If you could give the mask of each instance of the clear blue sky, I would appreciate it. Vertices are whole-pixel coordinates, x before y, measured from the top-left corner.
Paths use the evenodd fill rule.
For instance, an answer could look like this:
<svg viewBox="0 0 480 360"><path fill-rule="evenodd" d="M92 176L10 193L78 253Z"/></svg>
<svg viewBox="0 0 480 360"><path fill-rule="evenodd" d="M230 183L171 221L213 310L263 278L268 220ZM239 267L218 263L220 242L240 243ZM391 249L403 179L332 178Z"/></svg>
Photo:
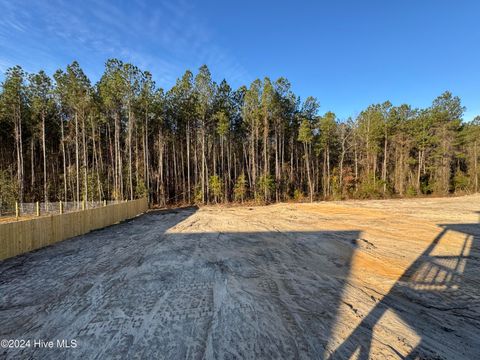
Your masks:
<svg viewBox="0 0 480 360"><path fill-rule="evenodd" d="M309 95L318 97L322 111L334 110L341 118L356 114L369 104L389 100L396 104L405 102L420 107L429 105L434 97L448 89L460 97L467 108L466 121L480 113L480 0L420 0L374 1L370 0L330 1L224 1L126 1L62 0L34 1L0 0L0 71L19 63L29 72L44 69L50 74L76 59L94 82L99 79L106 58L117 57L151 71L159 86L168 88L187 68L195 70L205 62L210 68L216 81L225 77L234 87L249 83L256 78L285 76L292 82L294 91L303 98Z"/></svg>

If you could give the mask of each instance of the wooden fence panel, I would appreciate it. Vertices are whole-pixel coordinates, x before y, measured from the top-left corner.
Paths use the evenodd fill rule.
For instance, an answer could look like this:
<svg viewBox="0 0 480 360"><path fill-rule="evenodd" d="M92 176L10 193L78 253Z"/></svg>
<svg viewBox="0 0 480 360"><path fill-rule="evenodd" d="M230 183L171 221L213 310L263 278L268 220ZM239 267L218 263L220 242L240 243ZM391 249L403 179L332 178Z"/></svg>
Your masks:
<svg viewBox="0 0 480 360"><path fill-rule="evenodd" d="M27 252L44 247L69 238L87 233L93 230L105 227L136 216L145 212L148 208L148 204L147 199L139 199L131 201L108 205L107 206L62 214L58 214L23 220L21 218L17 221L6 223L0 223L0 260L12 257Z"/></svg>

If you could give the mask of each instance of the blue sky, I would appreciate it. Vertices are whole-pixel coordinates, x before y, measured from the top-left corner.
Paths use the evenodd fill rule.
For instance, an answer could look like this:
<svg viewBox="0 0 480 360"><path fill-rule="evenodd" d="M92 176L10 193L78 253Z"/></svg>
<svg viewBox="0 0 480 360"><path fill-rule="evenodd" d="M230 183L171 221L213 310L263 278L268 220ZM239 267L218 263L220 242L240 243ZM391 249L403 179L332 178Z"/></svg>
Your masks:
<svg viewBox="0 0 480 360"><path fill-rule="evenodd" d="M480 1L457 0L335 1L220 1L100 1L87 0L12 1L0 0L0 71L18 63L28 71L46 70L50 74L76 59L93 81L99 80L106 58L117 57L152 72L158 85L167 88L187 69L195 70L205 62L218 82L225 77L234 87L249 83L256 78L285 76L291 81L294 91L303 98L311 94L319 99L322 112L332 110L342 118L355 115L369 104L389 100L395 104L408 103L418 107L428 106L435 97L447 89L460 96L467 109L464 119L469 120L480 113L480 28L479 24Z"/></svg>

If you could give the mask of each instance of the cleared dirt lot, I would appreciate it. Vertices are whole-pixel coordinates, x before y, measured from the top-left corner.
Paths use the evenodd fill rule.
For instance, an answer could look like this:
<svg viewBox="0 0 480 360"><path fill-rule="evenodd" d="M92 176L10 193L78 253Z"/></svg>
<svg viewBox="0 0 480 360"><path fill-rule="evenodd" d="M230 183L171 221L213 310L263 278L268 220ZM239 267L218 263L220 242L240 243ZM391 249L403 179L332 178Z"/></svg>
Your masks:
<svg viewBox="0 0 480 360"><path fill-rule="evenodd" d="M303 204L281 204L264 207L212 207L152 212L132 220L0 263L0 339L77 340L76 349L0 349L0 357L57 358L202 358L369 358L480 359L480 195L456 198Z"/></svg>

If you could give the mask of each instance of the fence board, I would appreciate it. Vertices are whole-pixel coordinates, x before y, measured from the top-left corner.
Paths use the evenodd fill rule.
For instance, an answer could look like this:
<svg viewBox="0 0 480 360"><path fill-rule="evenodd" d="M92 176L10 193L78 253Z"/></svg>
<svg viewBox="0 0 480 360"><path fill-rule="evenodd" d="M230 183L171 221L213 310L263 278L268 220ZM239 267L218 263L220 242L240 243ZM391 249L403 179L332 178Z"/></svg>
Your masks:
<svg viewBox="0 0 480 360"><path fill-rule="evenodd" d="M1 260L50 245L69 238L87 233L93 230L105 227L136 216L144 212L148 209L148 204L147 199L139 199L131 201L113 204L102 207L61 214L52 215L6 223L0 223L0 260Z"/></svg>

